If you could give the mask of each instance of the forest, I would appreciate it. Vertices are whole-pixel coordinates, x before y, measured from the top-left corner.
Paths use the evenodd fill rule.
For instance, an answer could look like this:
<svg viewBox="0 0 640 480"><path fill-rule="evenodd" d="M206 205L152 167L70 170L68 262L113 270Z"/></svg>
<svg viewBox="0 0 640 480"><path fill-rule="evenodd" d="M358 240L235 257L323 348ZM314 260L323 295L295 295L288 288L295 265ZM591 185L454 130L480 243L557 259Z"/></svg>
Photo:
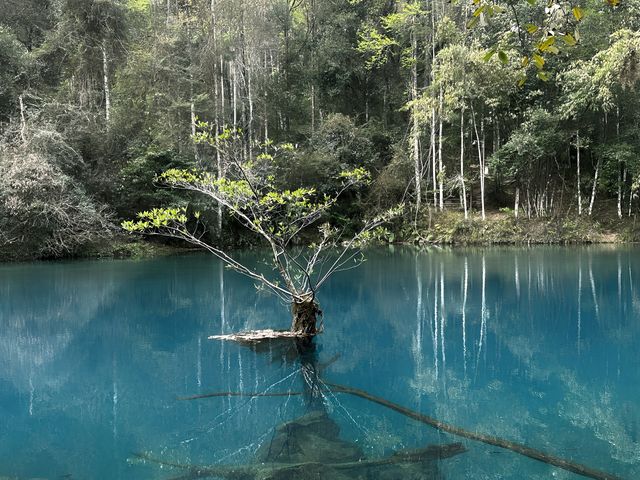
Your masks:
<svg viewBox="0 0 640 480"><path fill-rule="evenodd" d="M116 245L124 236L120 223L156 207L195 212L209 241L238 247L257 243L220 204L164 186L159 180L165 171L201 171L221 180L237 176L236 164L256 168L268 162L270 186L288 194L276 201L296 202L296 191L325 199L343 188L344 172L366 172L367 181L341 195L330 212L319 212L345 231L355 231L378 213L401 204L403 213L369 231L371 241L450 242L453 228L467 232L497 222L495 240L514 241L512 228L527 230L527 222L539 221L577 228L577 240L590 240L577 226L580 222L632 222L640 207L640 111L636 89L640 76L640 0L586 0L579 2L528 0L466 1L342 0L0 0L0 258L64 258L94 253L98 245ZM302 241L315 240L311 232Z"/></svg>

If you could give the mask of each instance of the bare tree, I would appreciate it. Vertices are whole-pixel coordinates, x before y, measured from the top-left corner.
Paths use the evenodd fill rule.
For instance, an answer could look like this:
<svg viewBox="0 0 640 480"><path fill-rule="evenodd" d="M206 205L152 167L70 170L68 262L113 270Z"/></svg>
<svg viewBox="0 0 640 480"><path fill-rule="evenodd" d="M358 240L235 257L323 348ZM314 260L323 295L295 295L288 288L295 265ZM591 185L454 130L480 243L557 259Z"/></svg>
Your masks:
<svg viewBox="0 0 640 480"><path fill-rule="evenodd" d="M187 207L156 209L139 213L137 221L124 222L122 227L131 232L167 236L182 239L210 252L235 270L249 277L291 305L292 319L290 331L285 333L272 332L278 336L312 336L318 333L317 318L321 313L316 297L318 291L334 273L356 267L364 258L359 247L374 229L399 213L398 207L364 222L355 235L345 238L340 230L325 222L319 226L319 240L308 248L294 247L294 241L304 230L321 221L345 191L369 181L369 173L362 168L340 173L341 187L332 195L319 196L315 188L279 189L274 182L274 160L271 154L263 153L250 163L242 163L242 141L238 132L228 129L220 134L201 133L198 140L210 143L220 150L230 168L226 178L219 178L211 173L171 169L162 174L158 180L163 186L199 193L216 204L223 205L240 224L260 237L268 245L276 274L272 277L243 264L219 247L208 243L204 238L204 226L199 222L200 213L194 212L194 220L190 222ZM273 154L290 152L294 147L286 144L281 147L273 147Z"/></svg>

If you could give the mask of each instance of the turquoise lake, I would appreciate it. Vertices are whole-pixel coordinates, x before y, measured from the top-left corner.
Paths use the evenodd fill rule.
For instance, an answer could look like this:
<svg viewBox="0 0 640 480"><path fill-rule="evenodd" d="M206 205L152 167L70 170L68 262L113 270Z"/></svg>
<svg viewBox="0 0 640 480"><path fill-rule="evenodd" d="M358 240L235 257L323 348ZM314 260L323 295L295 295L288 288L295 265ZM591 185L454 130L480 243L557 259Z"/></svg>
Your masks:
<svg viewBox="0 0 640 480"><path fill-rule="evenodd" d="M255 290L252 281L226 269L212 256L198 254L148 260L120 260L0 265L0 479L76 479L80 480L188 478L185 469L138 459L137 452L166 463L185 465L238 465L255 463L256 453L273 439L276 427L306 414L309 406L304 396L185 398L216 392L300 392L303 382L300 358L290 349L270 347L258 349L206 339L210 335L259 328L289 328L288 307L275 297ZM640 476L640 247L537 247L533 248L439 249L382 248L366 251L367 261L358 268L337 274L319 293L325 330L314 342L322 380L355 387L467 430L503 438L631 480ZM437 462L437 473L405 478L480 479L576 479L585 478L500 448L446 434L363 399L339 393L325 393L324 408L340 428L340 438L360 447L367 458L385 457L398 450L462 441L467 452ZM260 253L239 253L245 262L259 263Z"/></svg>

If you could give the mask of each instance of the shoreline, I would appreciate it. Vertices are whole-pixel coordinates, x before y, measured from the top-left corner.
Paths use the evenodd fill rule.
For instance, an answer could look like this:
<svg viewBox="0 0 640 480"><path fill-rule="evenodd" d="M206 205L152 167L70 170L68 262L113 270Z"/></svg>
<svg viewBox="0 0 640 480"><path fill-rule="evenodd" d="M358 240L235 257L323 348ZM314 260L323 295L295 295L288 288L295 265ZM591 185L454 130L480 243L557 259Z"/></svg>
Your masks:
<svg viewBox="0 0 640 480"><path fill-rule="evenodd" d="M636 226L635 217L614 218L568 217L514 218L513 213L491 211L484 221L476 211L465 220L461 211L443 211L425 215L419 220L417 230L411 225L403 224L372 241L368 245L467 247L516 246L516 247L554 245L560 246L581 245L632 245L640 242L640 225ZM116 234L112 240L88 247L85 251L53 258L40 258L16 255L0 257L0 264L47 261L90 260L95 259L145 259L201 252L199 248L159 242L140 237L134 238ZM231 251L246 249L246 244L228 247ZM259 248L258 244L247 248Z"/></svg>

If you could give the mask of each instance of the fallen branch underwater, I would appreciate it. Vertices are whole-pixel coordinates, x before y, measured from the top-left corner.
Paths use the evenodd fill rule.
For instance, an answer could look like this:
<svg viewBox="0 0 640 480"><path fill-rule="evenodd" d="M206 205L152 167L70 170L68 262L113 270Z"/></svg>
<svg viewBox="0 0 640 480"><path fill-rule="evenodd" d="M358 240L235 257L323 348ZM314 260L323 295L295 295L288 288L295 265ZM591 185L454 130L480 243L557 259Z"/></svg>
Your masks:
<svg viewBox="0 0 640 480"><path fill-rule="evenodd" d="M537 460L586 477L598 480L622 480L621 478L609 473L593 469L587 466L564 459L521 444L496 437L468 431L461 428L438 420L389 401L383 398L372 395L365 391L358 389L337 384L325 383L336 391L359 397L386 407L413 419L431 426L441 431L494 446L510 450L521 455Z"/></svg>
<svg viewBox="0 0 640 480"><path fill-rule="evenodd" d="M313 472L323 473L329 470L344 471L402 464L419 463L427 460L442 459L448 458L466 452L465 448L460 442L446 445L433 445L420 449L399 451L387 457L376 459L368 459L339 463L300 462L294 463L269 463L229 466L216 465L210 466L201 466L173 463L154 458L144 453L135 453L135 457L143 461L149 461L160 465L189 471L185 474L171 480L191 480L199 478L216 477L229 479L267 478L289 472L298 472L306 474Z"/></svg>
<svg viewBox="0 0 640 480"><path fill-rule="evenodd" d="M501 448L506 449L527 457L585 477L597 480L622 480L621 477L586 466L521 444L497 437L469 431L412 410L380 397L375 396L363 390L337 384L324 382L326 386L330 387L334 393L343 393L358 397L388 408L412 419L428 425L440 431ZM302 392L249 393L235 392L222 392L220 393L206 394L183 398L180 400L193 400L206 398L235 396L242 397L270 397L303 395Z"/></svg>

